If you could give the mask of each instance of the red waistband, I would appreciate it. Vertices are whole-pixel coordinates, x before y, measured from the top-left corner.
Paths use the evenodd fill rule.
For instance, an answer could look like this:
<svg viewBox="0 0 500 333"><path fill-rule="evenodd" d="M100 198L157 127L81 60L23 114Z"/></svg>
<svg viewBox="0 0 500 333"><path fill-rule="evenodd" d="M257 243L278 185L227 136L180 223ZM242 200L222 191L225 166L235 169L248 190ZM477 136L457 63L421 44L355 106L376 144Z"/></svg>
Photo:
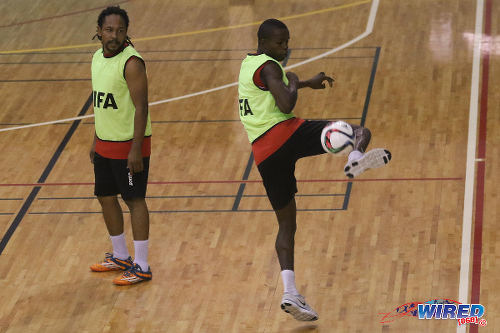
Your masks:
<svg viewBox="0 0 500 333"><path fill-rule="evenodd" d="M267 132L260 137L252 143L252 149L254 156L255 161L257 165L258 165L281 147L293 134L302 124L305 120L298 118L292 118L285 121L279 123L273 127Z"/></svg>
<svg viewBox="0 0 500 333"><path fill-rule="evenodd" d="M97 138L96 144L95 151L100 155L107 158L114 159L127 159L132 145L132 140L120 142L114 141L104 141ZM149 157L151 154L151 137L144 137L142 148L142 157Z"/></svg>

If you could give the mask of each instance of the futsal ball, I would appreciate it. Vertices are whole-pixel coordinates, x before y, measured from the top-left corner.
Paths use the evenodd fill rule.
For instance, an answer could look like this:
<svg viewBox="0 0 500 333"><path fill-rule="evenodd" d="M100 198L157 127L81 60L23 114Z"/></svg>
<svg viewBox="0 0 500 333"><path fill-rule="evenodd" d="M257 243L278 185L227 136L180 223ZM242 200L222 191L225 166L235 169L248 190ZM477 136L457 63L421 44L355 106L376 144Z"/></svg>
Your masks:
<svg viewBox="0 0 500 333"><path fill-rule="evenodd" d="M337 122L332 122L325 126L322 132L321 137L321 143L323 148L326 152L340 155L344 155L349 153L353 150L354 146L354 133L352 127L347 123L343 121L335 121Z"/></svg>

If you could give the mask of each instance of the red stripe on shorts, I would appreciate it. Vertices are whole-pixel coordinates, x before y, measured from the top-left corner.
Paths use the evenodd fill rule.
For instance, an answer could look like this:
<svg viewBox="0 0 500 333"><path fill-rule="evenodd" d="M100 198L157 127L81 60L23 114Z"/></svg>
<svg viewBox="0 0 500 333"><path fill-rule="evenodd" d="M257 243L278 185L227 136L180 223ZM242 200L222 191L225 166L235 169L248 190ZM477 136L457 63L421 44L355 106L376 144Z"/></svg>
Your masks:
<svg viewBox="0 0 500 333"><path fill-rule="evenodd" d="M132 140L122 142L108 141L104 141L97 138L96 144L95 151L103 157L113 159L128 159L128 154L130 151L132 144ZM142 157L149 157L151 154L151 137L144 137L142 148Z"/></svg>
<svg viewBox="0 0 500 333"><path fill-rule="evenodd" d="M267 132L257 139L252 145L252 149L254 156L255 161L257 165L266 159L279 149L293 134L304 122L304 120L299 118L292 118L279 123L273 127Z"/></svg>

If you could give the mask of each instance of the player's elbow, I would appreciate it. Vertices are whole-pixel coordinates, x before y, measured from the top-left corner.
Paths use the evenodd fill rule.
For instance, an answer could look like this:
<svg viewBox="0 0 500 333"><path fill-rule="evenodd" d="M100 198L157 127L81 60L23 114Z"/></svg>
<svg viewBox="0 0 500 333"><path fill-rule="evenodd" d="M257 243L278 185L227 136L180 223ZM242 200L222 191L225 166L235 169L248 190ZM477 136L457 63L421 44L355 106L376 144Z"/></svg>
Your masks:
<svg viewBox="0 0 500 333"><path fill-rule="evenodd" d="M296 98L289 98L291 99L284 100L279 103L278 102L278 107L282 113L288 114L292 112L295 106L296 102Z"/></svg>
<svg viewBox="0 0 500 333"><path fill-rule="evenodd" d="M288 104L282 105L278 105L278 107L282 113L288 114L292 112L294 107L294 104L286 103Z"/></svg>

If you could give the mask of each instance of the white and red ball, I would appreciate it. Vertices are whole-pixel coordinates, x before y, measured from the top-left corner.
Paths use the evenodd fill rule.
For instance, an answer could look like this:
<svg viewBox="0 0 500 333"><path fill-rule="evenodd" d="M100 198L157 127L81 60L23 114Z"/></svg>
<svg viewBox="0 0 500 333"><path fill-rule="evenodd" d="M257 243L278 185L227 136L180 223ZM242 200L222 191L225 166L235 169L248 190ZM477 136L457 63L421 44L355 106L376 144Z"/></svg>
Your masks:
<svg viewBox="0 0 500 333"><path fill-rule="evenodd" d="M353 150L354 146L354 132L351 126L347 123L343 121L335 121L337 122L332 122L325 126L322 132L321 137L321 143L325 151L329 153L341 155L345 155L349 153Z"/></svg>

